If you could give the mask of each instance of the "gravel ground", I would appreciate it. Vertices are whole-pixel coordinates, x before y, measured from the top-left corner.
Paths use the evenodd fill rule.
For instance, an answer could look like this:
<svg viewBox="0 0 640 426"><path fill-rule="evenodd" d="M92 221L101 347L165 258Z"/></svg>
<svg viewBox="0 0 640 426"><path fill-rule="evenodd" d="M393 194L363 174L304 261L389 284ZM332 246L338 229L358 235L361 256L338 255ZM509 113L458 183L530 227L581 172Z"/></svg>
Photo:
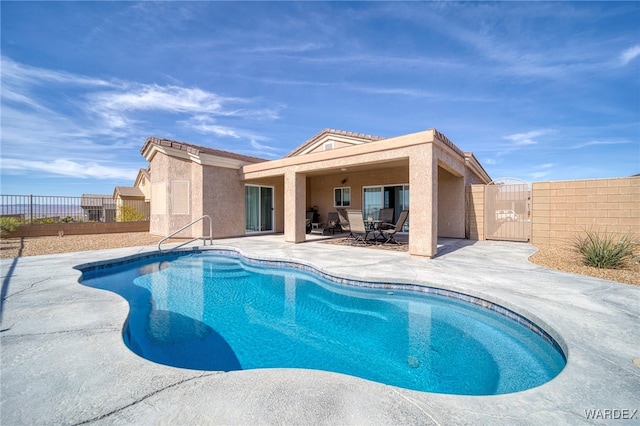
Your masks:
<svg viewBox="0 0 640 426"><path fill-rule="evenodd" d="M120 234L81 235L66 235L62 237L4 238L0 239L0 258L10 258L80 251L137 246L156 245L162 237L153 236L148 233L122 233ZM583 265L576 253L569 248L538 246L539 251L529 259L533 263L553 269L578 274L590 276L640 286L640 259L637 255L634 261L630 262L623 269L600 269Z"/></svg>

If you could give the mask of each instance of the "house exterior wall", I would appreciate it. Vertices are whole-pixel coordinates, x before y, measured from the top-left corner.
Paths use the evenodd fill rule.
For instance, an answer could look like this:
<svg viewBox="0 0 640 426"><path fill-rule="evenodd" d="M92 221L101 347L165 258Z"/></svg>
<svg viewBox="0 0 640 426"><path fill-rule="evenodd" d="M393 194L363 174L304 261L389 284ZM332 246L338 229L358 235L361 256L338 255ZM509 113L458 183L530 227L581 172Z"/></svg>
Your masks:
<svg viewBox="0 0 640 426"><path fill-rule="evenodd" d="M438 237L461 238L465 238L465 193L464 178L459 176L455 176L439 166L438 169L438 226L437 231Z"/></svg>
<svg viewBox="0 0 640 426"><path fill-rule="evenodd" d="M194 188L194 192L199 194L201 198L198 203L202 208L200 215L205 214L211 216L213 223L213 238L221 238L244 235L245 224L244 219L244 185L239 179L238 170L236 169L208 166L200 166L203 174L202 187ZM204 222L198 232L202 235L208 234L208 223Z"/></svg>
<svg viewBox="0 0 640 426"><path fill-rule="evenodd" d="M149 201L151 198L151 185L149 180L144 176L142 176L137 186L143 193L146 201Z"/></svg>
<svg viewBox="0 0 640 426"><path fill-rule="evenodd" d="M194 185L192 171L192 167L201 167L187 160L168 156L160 153L152 157L151 166L153 171L151 175L152 185L156 183L164 183L164 187L166 204L164 213L159 213L155 210L152 202L150 221L150 233L154 235L165 236L186 225L192 221L192 215L194 199L193 190L190 190L190 199L189 214L174 214L172 210L175 210L172 204L172 196L177 194L172 194L172 182L179 181L188 181L191 189ZM192 231L187 230L175 236L183 238L192 238ZM194 186L198 187L200 185L197 181ZM195 176L197 180L198 173L196 171ZM152 193L152 197L157 196Z"/></svg>
<svg viewBox="0 0 640 426"><path fill-rule="evenodd" d="M338 171L334 174L319 176L312 176L307 179L307 201L305 207L317 206L321 222L326 222L329 212L335 212L338 207L334 207L334 188L343 187L349 187L351 192L351 206L342 208L355 209L362 209L363 186L372 186L399 185L409 183L409 171L408 163L406 167L398 167L386 168L382 167L379 169L360 172ZM341 182L346 179L345 183Z"/></svg>
<svg viewBox="0 0 640 426"><path fill-rule="evenodd" d="M466 229L465 233L467 238L473 240L485 240L484 229L484 211L485 185L481 184L474 184L466 187Z"/></svg>
<svg viewBox="0 0 640 426"><path fill-rule="evenodd" d="M586 230L591 230L596 232L633 233L640 239L640 177L622 178L549 182L536 182L532 184L531 206L531 242L536 245L570 245L576 235Z"/></svg>

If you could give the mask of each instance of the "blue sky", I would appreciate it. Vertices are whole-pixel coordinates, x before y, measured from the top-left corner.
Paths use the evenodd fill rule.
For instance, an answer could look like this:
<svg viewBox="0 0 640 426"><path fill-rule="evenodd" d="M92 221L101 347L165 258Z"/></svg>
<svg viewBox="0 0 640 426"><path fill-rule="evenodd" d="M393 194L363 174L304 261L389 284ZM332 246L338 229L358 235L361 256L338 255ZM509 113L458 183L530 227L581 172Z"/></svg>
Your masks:
<svg viewBox="0 0 640 426"><path fill-rule="evenodd" d="M78 195L85 193L112 193L115 185L131 186L139 169L148 166L139 151L148 136L167 138L272 159L280 158L325 127L390 137L437 127L464 151L473 151L492 178L514 177L528 181L579 179L628 176L640 172L640 2L196 2L1 2L2 101L1 122L1 194Z"/></svg>

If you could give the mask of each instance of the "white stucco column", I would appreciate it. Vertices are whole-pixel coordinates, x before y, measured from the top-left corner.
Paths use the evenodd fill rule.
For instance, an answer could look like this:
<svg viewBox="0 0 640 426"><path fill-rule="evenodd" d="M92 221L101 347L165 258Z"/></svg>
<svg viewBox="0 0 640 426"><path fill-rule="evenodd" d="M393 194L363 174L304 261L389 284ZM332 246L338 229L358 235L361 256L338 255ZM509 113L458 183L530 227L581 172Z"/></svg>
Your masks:
<svg viewBox="0 0 640 426"><path fill-rule="evenodd" d="M409 242L409 254L433 257L437 252L438 192L438 182L437 161L432 142L422 145L416 146L414 151L410 156L409 162L410 196L409 215L410 219Z"/></svg>
<svg viewBox="0 0 640 426"><path fill-rule="evenodd" d="M291 170L286 170L284 177L284 234L286 242L300 243L306 241L306 228L305 223L306 215L305 211L306 199L306 176Z"/></svg>

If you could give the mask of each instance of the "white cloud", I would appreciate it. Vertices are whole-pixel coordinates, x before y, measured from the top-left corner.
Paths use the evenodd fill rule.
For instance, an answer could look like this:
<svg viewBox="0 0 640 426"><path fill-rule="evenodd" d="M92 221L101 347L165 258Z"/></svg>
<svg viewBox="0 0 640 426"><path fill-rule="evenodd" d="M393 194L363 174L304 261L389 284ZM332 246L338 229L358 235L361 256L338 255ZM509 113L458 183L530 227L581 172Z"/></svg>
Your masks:
<svg viewBox="0 0 640 426"><path fill-rule="evenodd" d="M554 172L553 168L557 165L554 163L545 163L539 165L533 168L537 169L539 169L528 174L533 179L540 179L548 176L552 174Z"/></svg>
<svg viewBox="0 0 640 426"><path fill-rule="evenodd" d="M29 85L34 84L41 85L54 83L68 85L91 87L108 87L118 85L116 83L102 79L82 76L62 71L44 69L30 66L16 62L3 55L0 59L2 69L3 85L8 81L15 85Z"/></svg>
<svg viewBox="0 0 640 426"><path fill-rule="evenodd" d="M256 150L255 141L261 140L261 136L235 126L243 120L274 120L278 118L278 104L272 108L264 108L264 100L222 96L200 88L118 81L114 82L58 71L27 66L2 56L2 106L3 122L2 159L3 173L23 173L28 171L76 178L119 179L133 180L138 170L112 166L111 160L137 157L142 165L143 160L137 153L145 137L172 126L163 124L164 119L184 126L188 134L194 131L223 138L231 138L238 141L234 149ZM233 119L233 126L223 123ZM260 151L269 150L266 145Z"/></svg>
<svg viewBox="0 0 640 426"><path fill-rule="evenodd" d="M207 115L197 115L187 120L180 121L179 123L185 126L204 134L213 134L219 136L230 137L236 139L240 138L236 130L228 127L217 125L215 119Z"/></svg>
<svg viewBox="0 0 640 426"><path fill-rule="evenodd" d="M591 146L606 145L614 145L625 144L630 143L630 141L622 140L614 141L616 140L593 140L587 142L576 144L569 147L569 149L578 149L587 147Z"/></svg>
<svg viewBox="0 0 640 426"><path fill-rule="evenodd" d="M626 65L633 60L639 56L640 56L640 44L638 44L627 49L623 52L620 54L619 59L622 66Z"/></svg>
<svg viewBox="0 0 640 426"><path fill-rule="evenodd" d="M550 131L543 129L539 130L536 130L525 133L521 133L505 136L502 138L512 141L514 146L520 146L533 145L538 143L534 138L550 133L548 132Z"/></svg>
<svg viewBox="0 0 640 426"><path fill-rule="evenodd" d="M3 170L21 173L28 172L36 172L54 175L85 179L89 178L94 179L119 179L130 180L134 179L138 170L136 169L126 169L101 165L95 162L81 163L64 159L57 159L50 162L31 160L25 160L10 158L2 158L2 166Z"/></svg>

